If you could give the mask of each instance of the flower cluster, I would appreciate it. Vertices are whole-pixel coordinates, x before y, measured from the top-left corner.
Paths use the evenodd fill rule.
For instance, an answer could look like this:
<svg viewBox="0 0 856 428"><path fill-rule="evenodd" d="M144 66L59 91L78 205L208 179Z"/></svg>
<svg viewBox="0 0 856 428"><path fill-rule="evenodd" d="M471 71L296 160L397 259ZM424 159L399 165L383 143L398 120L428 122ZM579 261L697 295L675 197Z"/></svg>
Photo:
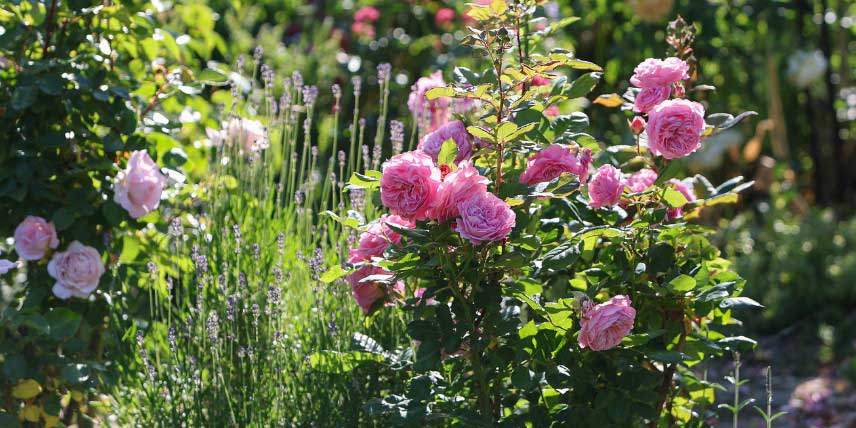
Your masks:
<svg viewBox="0 0 856 428"><path fill-rule="evenodd" d="M126 168L116 174L114 185L114 201L124 208L132 218L136 219L145 215L158 207L167 178L160 171L158 167L145 151L134 151L130 156ZM53 254L47 265L48 274L56 281L52 290L55 296L61 299L67 299L71 297L86 298L97 288L99 281L105 270L101 255L96 249L75 240L64 251ZM36 262L43 259L61 244L55 225L42 217L29 215L16 228L14 232L15 250L21 260ZM4 274L22 264L0 259L0 274Z"/></svg>

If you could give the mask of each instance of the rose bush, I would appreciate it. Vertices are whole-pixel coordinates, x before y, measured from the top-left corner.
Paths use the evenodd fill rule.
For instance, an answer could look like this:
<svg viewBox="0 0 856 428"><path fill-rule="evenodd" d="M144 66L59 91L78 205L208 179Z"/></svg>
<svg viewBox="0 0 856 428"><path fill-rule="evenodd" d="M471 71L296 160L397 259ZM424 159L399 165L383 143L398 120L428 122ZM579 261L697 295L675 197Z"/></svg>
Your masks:
<svg viewBox="0 0 856 428"><path fill-rule="evenodd" d="M608 147L587 133L588 116L580 110L561 115L563 101L587 95L601 78L601 68L558 48L546 55L534 53L536 34L520 23L529 22L535 1L512 5L497 1L472 8L469 46L489 59L486 70L455 69L455 85L441 86L442 76L431 75L432 87L416 85L410 97L415 105L447 105L456 99L476 100L474 110L457 116L478 146L465 147L455 137L436 138L429 129L443 129L443 118L434 117L421 136L420 147L430 146L433 159L417 151L395 156L379 171L352 177L350 188L380 189L380 202L393 213L415 220L411 226L389 226L401 235L401 241L384 247L383 258L349 265L357 303L370 314L390 310L372 302L404 300L400 308L413 316L407 330L417 350L406 370L412 376L405 393L376 398L365 407L371 414L387 414L395 425L414 426L439 418L462 425L545 426L571 421L582 426L700 426L715 410L713 386L692 367L730 351L751 348L753 340L731 335L735 309L759 305L739 296L743 283L708 240L706 228L689 223L704 207L736 200L741 177L716 187L699 175L680 182L681 159L696 150L705 138L750 115L708 126L703 105L686 99L691 56L645 60L629 80L635 87L623 108L641 114L627 120L637 144ZM388 291L403 284L419 297L406 299ZM366 292L355 287L379 282ZM673 40L692 40L672 33ZM469 161L459 162L462 149ZM377 228L370 223L363 234ZM558 116L547 112L558 106Z"/></svg>

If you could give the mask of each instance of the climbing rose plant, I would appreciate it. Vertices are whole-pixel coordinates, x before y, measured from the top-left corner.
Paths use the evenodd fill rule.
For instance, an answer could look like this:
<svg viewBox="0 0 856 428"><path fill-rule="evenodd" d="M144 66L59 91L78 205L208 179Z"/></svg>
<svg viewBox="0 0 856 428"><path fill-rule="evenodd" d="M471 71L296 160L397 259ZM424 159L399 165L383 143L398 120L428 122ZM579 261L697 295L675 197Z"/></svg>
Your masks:
<svg viewBox="0 0 856 428"><path fill-rule="evenodd" d="M395 366L412 374L404 393L374 398L365 407L372 414L387 414L395 425L422 426L440 418L459 426L653 426L702 426L713 413L715 385L704 380L699 364L755 344L751 339L735 335L734 309L760 305L739 295L744 283L708 240L709 229L690 222L713 205L734 202L743 187L740 176L716 187L701 175L678 180L682 159L706 143L706 138L732 126L749 115L706 114L703 103L686 98L710 86L696 85L695 59L690 55L695 28L679 20L669 26L670 57L644 60L629 79L632 86L623 98L614 94L597 97L594 108L622 107L628 114L628 134L636 144L611 146L586 133L590 118L582 111L559 114L598 85L602 68L559 48L545 54L534 53L543 35L573 21L568 19L533 31L528 24L542 2L533 0L508 4L499 0L469 10L473 23L466 42L488 62L483 72L456 67L452 86L437 73L416 83L408 105L423 132L417 149L394 156L377 170L353 177L349 188L377 189L389 215L363 226L346 271L357 302L367 312L401 309L412 318L407 329L415 352L406 365L397 357ZM391 356L378 345L364 351ZM452 105L469 107L453 112Z"/></svg>

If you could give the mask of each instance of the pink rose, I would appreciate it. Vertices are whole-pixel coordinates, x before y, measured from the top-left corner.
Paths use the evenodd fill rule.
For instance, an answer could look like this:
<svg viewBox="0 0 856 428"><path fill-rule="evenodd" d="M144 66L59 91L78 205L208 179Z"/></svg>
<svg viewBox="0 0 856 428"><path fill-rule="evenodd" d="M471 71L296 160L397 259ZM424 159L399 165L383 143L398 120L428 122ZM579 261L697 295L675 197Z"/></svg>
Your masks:
<svg viewBox="0 0 856 428"><path fill-rule="evenodd" d="M531 79L531 86L546 86L551 84L551 82L548 78L540 76L536 76Z"/></svg>
<svg viewBox="0 0 856 428"><path fill-rule="evenodd" d="M443 78L440 70L427 77L422 77L418 79L411 89L408 100L408 106L411 112L421 124L427 120L430 130L436 129L448 119L450 106L452 101L450 98L446 97L437 98L430 101L426 99L425 94L429 89L440 87L446 87L446 83Z"/></svg>
<svg viewBox="0 0 856 428"><path fill-rule="evenodd" d="M15 248L20 258L31 261L43 258L48 249L55 249L59 244L59 242L53 222L48 222L43 218L35 216L27 216L16 228L14 232Z"/></svg>
<svg viewBox="0 0 856 428"><path fill-rule="evenodd" d="M350 250L349 258L348 262L353 264L364 261L369 261L375 257L382 257L386 249L392 244L398 244L401 239L401 235L393 231L387 224L393 223L403 227L410 228L416 226L411 222L409 222L396 215L384 215L377 221L370 224L367 230L361 233L359 239L357 248Z"/></svg>
<svg viewBox="0 0 856 428"><path fill-rule="evenodd" d="M516 217L514 212L507 203L489 192L485 192L458 203L458 209L461 217L457 220L455 229L462 238L469 239L475 246L487 241L499 241L505 238L511 231L515 225Z"/></svg>
<svg viewBox="0 0 856 428"><path fill-rule="evenodd" d="M553 144L528 158L526 171L520 176L520 182L528 185L532 185L538 183L551 181L557 178L563 173L570 173L580 176L580 182L584 183L588 173L588 165L586 158L590 160L590 149L587 153L584 149L577 155L573 154L570 149L559 144Z"/></svg>
<svg viewBox="0 0 856 428"><path fill-rule="evenodd" d="M598 208L606 206L613 206L619 203L625 185L621 171L611 165L602 165L595 173L588 186L590 201L589 205L593 208Z"/></svg>
<svg viewBox="0 0 856 428"><path fill-rule="evenodd" d="M351 24L351 29L352 33L361 36L371 39L375 38L376 32L374 27L372 24L365 22L357 21Z"/></svg>
<svg viewBox="0 0 856 428"><path fill-rule="evenodd" d="M134 151L129 159L126 169L117 174L114 185L114 201L118 203L129 212L132 218L138 218L157 208L160 201L162 192L167 180L153 161L145 151Z"/></svg>
<svg viewBox="0 0 856 428"><path fill-rule="evenodd" d="M443 26L447 25L455 20L456 14L454 10L450 8L441 8L436 12L435 17L435 23L439 26Z"/></svg>
<svg viewBox="0 0 856 428"><path fill-rule="evenodd" d="M633 111L641 113L647 113L658 104L668 99L671 92L670 86L651 86L643 89L636 94Z"/></svg>
<svg viewBox="0 0 856 428"><path fill-rule="evenodd" d="M551 106L543 110L543 115L548 118L552 119L558 117L560 112L558 106L554 105Z"/></svg>
<svg viewBox="0 0 856 428"><path fill-rule="evenodd" d="M632 174L627 178L626 183L627 187L629 188L631 193L640 193L647 189L655 183L658 177L657 173L650 169L646 168L638 171Z"/></svg>
<svg viewBox="0 0 856 428"><path fill-rule="evenodd" d="M675 57L671 57L664 60L649 58L645 60L634 69L634 74L629 81L637 87L644 88L659 86L669 87L674 83L684 80L689 79L688 71L689 67L687 63L679 58Z"/></svg>
<svg viewBox="0 0 856 428"><path fill-rule="evenodd" d="M351 286L353 295L357 303L363 310L365 314L368 314L378 301L382 300L395 296L402 296L404 291L404 282L398 281L388 289L385 285L377 282L362 282L363 279L373 275L389 275L391 273L381 268L371 265L365 265L349 275L348 280Z"/></svg>
<svg viewBox="0 0 856 428"><path fill-rule="evenodd" d="M646 127L646 123L644 119L640 116L635 116L633 120L631 121L630 125L630 129L633 134L638 135L642 133Z"/></svg>
<svg viewBox="0 0 856 428"><path fill-rule="evenodd" d="M584 312L581 321L581 329L578 338L578 342L581 348L588 348L594 351L603 351L617 346L626 335L632 330L636 313L628 297L621 295L613 297L610 301L599 304L590 308Z"/></svg>
<svg viewBox="0 0 856 428"><path fill-rule="evenodd" d="M101 256L96 249L84 245L77 241L73 241L66 250L55 254L48 265L48 274L57 280L52 290L59 299L67 299L72 296L82 298L88 297L97 287L101 276L105 271Z"/></svg>
<svg viewBox="0 0 856 428"><path fill-rule="evenodd" d="M480 175L477 169L468 161L462 161L455 172L449 173L438 187L436 195L432 203L428 217L441 223L457 218L460 214L458 204L473 197L487 192L488 179Z"/></svg>
<svg viewBox="0 0 856 428"><path fill-rule="evenodd" d="M370 6L366 6L361 8L355 12L354 16L354 20L358 22L373 22L377 21L380 17L380 12L375 8Z"/></svg>
<svg viewBox="0 0 856 428"><path fill-rule="evenodd" d="M418 149L431 156L435 163L438 161L438 156L441 150L442 144L451 138L457 146L458 151L454 162L457 164L464 160L469 159L472 153L473 138L468 132L465 125L460 121L456 120L445 124L425 136L418 145Z"/></svg>
<svg viewBox="0 0 856 428"><path fill-rule="evenodd" d="M692 202L696 201L696 197L693 190L691 186L686 183L686 182L675 179L671 179L667 182L674 186L675 190L679 191L686 198L688 202ZM667 213L669 218L674 219L682 217L683 213L683 207L679 207L675 208L670 208Z"/></svg>
<svg viewBox="0 0 856 428"><path fill-rule="evenodd" d="M424 220L435 196L437 188L441 181L440 171L429 156L419 151L413 151L396 155L384 163L381 180L381 202L394 214L398 215L407 220Z"/></svg>
<svg viewBox="0 0 856 428"><path fill-rule="evenodd" d="M646 130L648 138L648 147L653 154L669 159L684 157L696 151L700 146L700 138L705 126L704 109L701 104L683 99L666 100L654 107L649 113L649 118Z"/></svg>

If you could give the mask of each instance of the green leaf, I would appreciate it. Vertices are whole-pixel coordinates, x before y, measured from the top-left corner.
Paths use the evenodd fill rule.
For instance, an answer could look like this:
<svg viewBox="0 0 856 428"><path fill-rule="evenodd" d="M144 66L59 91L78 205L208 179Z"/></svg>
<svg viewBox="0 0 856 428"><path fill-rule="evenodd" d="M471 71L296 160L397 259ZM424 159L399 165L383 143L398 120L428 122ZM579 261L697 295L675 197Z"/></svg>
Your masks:
<svg viewBox="0 0 856 428"><path fill-rule="evenodd" d="M581 253L580 246L578 242L567 241L547 252L541 260L541 264L542 268L551 269L559 269L566 268L573 264L579 257Z"/></svg>
<svg viewBox="0 0 856 428"><path fill-rule="evenodd" d="M676 177L682 170L682 162L676 159L671 159L668 163L663 169L654 184L656 186L660 186L667 181L672 178Z"/></svg>
<svg viewBox="0 0 856 428"><path fill-rule="evenodd" d="M67 308L59 307L52 310L46 314L47 321L50 326L50 335L54 340L59 341L69 338L75 335L81 322L81 315Z"/></svg>
<svg viewBox="0 0 856 428"><path fill-rule="evenodd" d="M503 122L497 129L497 140L504 142L509 141L509 137L515 133L518 128L516 124L512 122Z"/></svg>
<svg viewBox="0 0 856 428"><path fill-rule="evenodd" d="M593 71L599 72L603 69L598 65L594 63L587 61L575 59L568 62L568 65L574 69L580 70Z"/></svg>
<svg viewBox="0 0 856 428"><path fill-rule="evenodd" d="M764 308L764 306L758 302L748 297L733 297L731 298L727 298L720 303L720 308L727 309L734 309L757 308Z"/></svg>
<svg viewBox="0 0 856 428"><path fill-rule="evenodd" d="M682 207L688 203L688 201L684 195L680 192L672 188L668 187L664 189L662 197L663 202L668 206L672 208L678 208Z"/></svg>
<svg viewBox="0 0 856 428"><path fill-rule="evenodd" d="M453 97L455 93L453 88L449 87L439 87L437 88L432 88L425 92L425 96L427 100L432 100L443 97Z"/></svg>
<svg viewBox="0 0 856 428"><path fill-rule="evenodd" d="M65 85L65 81L59 75L55 74L48 74L41 77L38 82L39 89L43 92L49 95L59 95L63 90Z"/></svg>
<svg viewBox="0 0 856 428"><path fill-rule="evenodd" d="M37 98L37 92L35 87L28 85L19 85L13 93L11 101L11 107L16 110L24 110L34 104Z"/></svg>
<svg viewBox="0 0 856 428"><path fill-rule="evenodd" d="M695 279L693 277L683 274L682 274L672 279L668 284L668 288L673 291L683 292L691 290L695 287L696 283Z"/></svg>
<svg viewBox="0 0 856 428"><path fill-rule="evenodd" d="M475 137L489 142L495 142L497 139L486 130L480 127L474 126L470 126L466 128L468 132Z"/></svg>
<svg viewBox="0 0 856 428"><path fill-rule="evenodd" d="M687 355L680 352L674 351L656 351L648 353L649 358L655 361L664 363L671 364L690 359Z"/></svg>
<svg viewBox="0 0 856 428"><path fill-rule="evenodd" d="M338 265L334 265L320 276L320 280L324 283L330 283L342 277L348 273L342 267Z"/></svg>
<svg viewBox="0 0 856 428"><path fill-rule="evenodd" d="M444 165L453 166L456 158L458 154L458 146L452 138L448 138L442 145L440 151L438 155L438 165Z"/></svg>
<svg viewBox="0 0 856 428"><path fill-rule="evenodd" d="M581 76L571 83L571 86L565 94L567 97L572 99L586 96L590 92L592 91L599 81L602 75L601 73L594 72L588 73Z"/></svg>
<svg viewBox="0 0 856 428"><path fill-rule="evenodd" d="M370 170L364 173L354 172L348 182L346 189L377 189L380 185L381 172Z"/></svg>

